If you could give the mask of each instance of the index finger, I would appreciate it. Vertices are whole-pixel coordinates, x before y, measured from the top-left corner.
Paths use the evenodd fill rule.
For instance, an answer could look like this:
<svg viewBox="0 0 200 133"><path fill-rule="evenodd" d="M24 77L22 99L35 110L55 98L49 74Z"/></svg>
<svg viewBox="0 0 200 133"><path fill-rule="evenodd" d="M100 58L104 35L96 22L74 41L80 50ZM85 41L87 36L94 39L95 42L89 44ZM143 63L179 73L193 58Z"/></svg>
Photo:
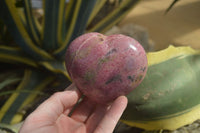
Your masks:
<svg viewBox="0 0 200 133"><path fill-rule="evenodd" d="M35 113L40 115L38 116L45 116L45 118L48 118L52 120L56 120L58 117L60 115L65 112L70 112L71 108L77 103L81 96L81 94L78 89L77 89L73 83L68 87L67 87L65 91L61 92L57 92L54 94L48 99L39 106L34 112Z"/></svg>
<svg viewBox="0 0 200 133"><path fill-rule="evenodd" d="M99 124L96 128L94 132L97 133L103 132L104 133L109 133L113 132L114 129L117 123L121 116L127 105L128 100L127 99L125 96L121 96L117 98L113 103L110 108L106 113L102 119Z"/></svg>

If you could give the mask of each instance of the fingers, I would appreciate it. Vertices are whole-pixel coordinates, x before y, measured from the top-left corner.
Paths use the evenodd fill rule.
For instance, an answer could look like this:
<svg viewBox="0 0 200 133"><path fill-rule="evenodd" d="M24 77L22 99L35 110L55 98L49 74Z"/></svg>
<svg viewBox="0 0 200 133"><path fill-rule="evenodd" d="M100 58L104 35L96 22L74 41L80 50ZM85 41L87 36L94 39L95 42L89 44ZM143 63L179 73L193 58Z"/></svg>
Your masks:
<svg viewBox="0 0 200 133"><path fill-rule="evenodd" d="M66 112L70 112L71 108L76 104L79 99L81 95L79 91L77 89L74 84L71 84L67 89L67 90L62 92L58 92L53 95L39 106L34 112L36 115L38 112L39 116L40 116L44 117L49 120L54 121L58 118L58 116L64 112L64 110L66 114Z"/></svg>
<svg viewBox="0 0 200 133"><path fill-rule="evenodd" d="M106 113L98 125L94 132L95 133L109 133L113 132L114 129L117 123L121 116L127 105L127 101L128 102L126 97L125 96L121 96L117 98L113 103L110 108Z"/></svg>
<svg viewBox="0 0 200 133"><path fill-rule="evenodd" d="M88 118L95 108L95 103L89 100L87 100L89 99L85 97L83 100L76 108L73 112L71 116L71 118L77 121L84 123L86 121L87 121Z"/></svg>
<svg viewBox="0 0 200 133"><path fill-rule="evenodd" d="M98 105L95 109L93 113L91 114L86 122L86 126L87 130L88 133L93 133L93 132L96 128L99 123L102 119L106 113L109 107L108 105Z"/></svg>

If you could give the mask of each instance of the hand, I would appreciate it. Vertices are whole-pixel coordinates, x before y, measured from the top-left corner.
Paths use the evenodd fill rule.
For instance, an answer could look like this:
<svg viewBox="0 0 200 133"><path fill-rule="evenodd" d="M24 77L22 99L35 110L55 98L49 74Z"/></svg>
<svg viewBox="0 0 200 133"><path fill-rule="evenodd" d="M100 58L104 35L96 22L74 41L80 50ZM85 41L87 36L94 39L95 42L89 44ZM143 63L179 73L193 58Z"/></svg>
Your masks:
<svg viewBox="0 0 200 133"><path fill-rule="evenodd" d="M118 121L126 107L127 103L127 97L123 96L118 97L112 104L108 105L99 105L91 101L86 98L84 98L78 106L74 110L70 117L69 114L76 103L77 103L81 96L80 92L77 89L74 84L73 84L68 87L66 91L62 92L57 92L43 103L32 113L27 117L25 121L20 130L20 133L112 133Z"/></svg>

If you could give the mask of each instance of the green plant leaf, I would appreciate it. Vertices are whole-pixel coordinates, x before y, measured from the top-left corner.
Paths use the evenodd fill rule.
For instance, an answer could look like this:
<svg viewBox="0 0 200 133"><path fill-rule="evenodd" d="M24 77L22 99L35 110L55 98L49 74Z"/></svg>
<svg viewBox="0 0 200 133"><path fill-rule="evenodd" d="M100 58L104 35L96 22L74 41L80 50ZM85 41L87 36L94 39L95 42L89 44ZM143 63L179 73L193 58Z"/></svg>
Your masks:
<svg viewBox="0 0 200 133"><path fill-rule="evenodd" d="M14 77L5 77L7 78L3 81L1 81L0 86L0 90L1 90L6 86L10 84L12 84L20 81L21 79L22 78Z"/></svg>
<svg viewBox="0 0 200 133"><path fill-rule="evenodd" d="M63 27L64 12L65 6L65 0L54 0L56 1L48 0L44 0L43 3L44 14L43 29L43 33L42 37L43 43L43 48L49 51L52 51L56 49L61 45L63 40L62 35L64 29L62 29Z"/></svg>
<svg viewBox="0 0 200 133"><path fill-rule="evenodd" d="M78 15L81 4L81 1L79 0L70 0L66 6L68 7L66 7L65 16L65 27L64 27L66 35L64 37L64 43L56 50L55 50L53 54L57 57L62 57L65 52L67 48L67 46L71 38L73 31L75 27L76 22Z"/></svg>
<svg viewBox="0 0 200 133"><path fill-rule="evenodd" d="M84 33L87 25L88 20L92 11L97 0L88 0L86 1L82 1L81 4L79 11L78 17L77 18L74 30L70 40L74 40L77 37Z"/></svg>
<svg viewBox="0 0 200 133"><path fill-rule="evenodd" d="M146 76L141 84L128 95L129 103L125 112L122 117L122 121L130 126L134 126L142 128L149 130L155 130L164 129L173 130L190 123L200 118L200 95L199 97L200 90L199 85L200 87L200 51L196 51L189 47L176 47L171 46L164 50L147 54L149 65L148 70Z"/></svg>
<svg viewBox="0 0 200 133"><path fill-rule="evenodd" d="M53 59L53 57L49 54L40 48L36 46L30 37L28 31L26 30L26 26L22 20L20 15L18 15L18 10L15 6L15 0L1 0L0 3L2 7L2 9L1 9L3 12L1 16L3 19L13 37L18 45L28 54L33 58L39 60L46 60Z"/></svg>
<svg viewBox="0 0 200 133"><path fill-rule="evenodd" d="M0 77L0 93L8 89L12 86L13 86L22 80L21 75L22 75L22 71L19 69L11 69L13 70L8 69L9 66L7 65L4 67L5 64L1 63L0 74L1 72ZM1 106L3 102L1 100L0 104L0 109L1 107ZM12 68L14 68L13 65ZM0 99L2 100L4 99Z"/></svg>
<svg viewBox="0 0 200 133"><path fill-rule="evenodd" d="M14 63L21 63L35 67L39 66L37 65L39 64L35 63L35 61L28 57L28 55L21 50L22 49L16 47L0 46L0 60L1 62Z"/></svg>
<svg viewBox="0 0 200 133"><path fill-rule="evenodd" d="M42 33L40 33L38 25L36 24L37 18L36 20L32 12L31 1L29 0L23 0L24 6L24 12L27 22L27 26L28 32L31 38L35 44L40 45L41 45L40 42L41 44L40 38L40 34Z"/></svg>
<svg viewBox="0 0 200 133"><path fill-rule="evenodd" d="M46 62L44 61L39 63L48 70L54 73L61 74L68 78L70 81L71 79L69 75L66 70L65 63L64 61L60 62L62 61L50 61Z"/></svg>
<svg viewBox="0 0 200 133"><path fill-rule="evenodd" d="M62 46L54 52L55 56L62 57L64 57L65 52L67 48L67 45L74 39L85 32L85 28L87 27L87 23L93 8L96 2L96 0L89 0L83 1L77 0L76 2L70 1L68 7L69 9L74 8L74 10L72 9L73 12L67 10L68 12L66 14L66 22L65 22L67 26L66 27L67 34L66 35L65 40Z"/></svg>
<svg viewBox="0 0 200 133"><path fill-rule="evenodd" d="M19 64L26 64L26 65L38 68L40 64L42 66L46 69L54 73L61 74L70 79L70 78L65 68L65 64L64 61L55 60L47 61L37 62L37 63L33 60L27 57L27 55L22 51L18 48L4 46L0 46L0 61L3 62L9 63L14 64L12 63Z"/></svg>
<svg viewBox="0 0 200 133"><path fill-rule="evenodd" d="M121 1L118 5L118 7L117 7L113 10L104 18L98 22L92 27L86 30L89 32L95 31L98 32L104 32L113 26L123 18L136 4L139 0L125 0Z"/></svg>
<svg viewBox="0 0 200 133"><path fill-rule="evenodd" d="M94 18L100 10L104 5L105 4L107 0L97 0L97 1L94 7L90 16L88 20L88 26Z"/></svg>
<svg viewBox="0 0 200 133"><path fill-rule="evenodd" d="M1 123L12 124L17 123L21 121L23 117L23 114L19 112L26 106L32 102L36 97L40 91L46 87L49 83L53 81L54 78L46 74L43 74L42 72L27 70L26 69L23 79L16 89L16 90L9 92L3 92L1 93L2 95L11 94L11 96L9 98L1 108L0 111L0 121Z"/></svg>
<svg viewBox="0 0 200 133"><path fill-rule="evenodd" d="M13 43L13 39L8 31L6 26L0 18L0 44L4 43L5 45L9 45Z"/></svg>
<svg viewBox="0 0 200 133"><path fill-rule="evenodd" d="M0 129L3 129L3 131L8 131L8 133L18 133L19 131L20 130L16 128L11 125L7 124L0 123Z"/></svg>

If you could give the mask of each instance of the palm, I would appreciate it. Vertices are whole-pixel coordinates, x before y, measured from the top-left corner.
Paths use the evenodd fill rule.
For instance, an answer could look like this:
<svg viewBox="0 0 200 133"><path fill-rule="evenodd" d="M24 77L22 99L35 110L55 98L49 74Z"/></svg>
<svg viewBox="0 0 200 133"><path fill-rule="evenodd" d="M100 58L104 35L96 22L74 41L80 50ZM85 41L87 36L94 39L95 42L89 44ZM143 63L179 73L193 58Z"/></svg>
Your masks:
<svg viewBox="0 0 200 133"><path fill-rule="evenodd" d="M76 133L76 132L81 133L87 133L85 124L81 122L75 120L71 118L64 116L66 115L61 115L58 121L57 121L52 125L45 125L42 127L38 129L28 129L34 131L34 133L43 133L44 131L50 133ZM31 132L30 130L29 132Z"/></svg>
<svg viewBox="0 0 200 133"><path fill-rule="evenodd" d="M50 98L38 107L25 121L21 129L20 133L45 133L43 132L52 133L90 133L94 132L103 133L111 133L116 125L118 120L126 106L128 100L123 96L117 98L111 106L103 105L97 105L85 98L75 109L69 118L69 114L74 106L80 98L80 94L78 90L77 90L73 84L67 89L71 89L68 91L60 92L55 94Z"/></svg>

